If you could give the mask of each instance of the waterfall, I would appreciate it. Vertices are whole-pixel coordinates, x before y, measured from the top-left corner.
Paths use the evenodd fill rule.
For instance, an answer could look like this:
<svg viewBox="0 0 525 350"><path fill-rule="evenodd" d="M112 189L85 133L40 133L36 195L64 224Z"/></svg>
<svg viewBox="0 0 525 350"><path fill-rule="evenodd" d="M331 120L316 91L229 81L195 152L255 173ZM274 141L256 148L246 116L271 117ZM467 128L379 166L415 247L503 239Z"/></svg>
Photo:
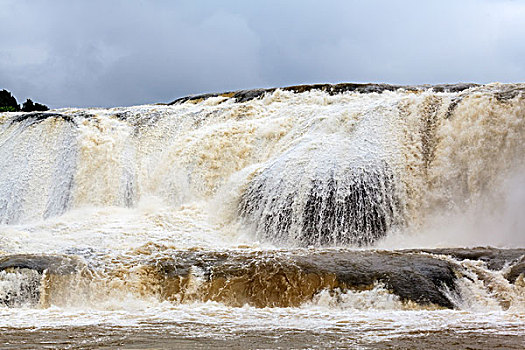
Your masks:
<svg viewBox="0 0 525 350"><path fill-rule="evenodd" d="M446 349L452 345L522 348L525 304L525 223L524 218L525 84L398 86L379 84L322 84L274 89L261 89L186 97L167 104L115 108L63 109L40 113L0 113L0 308L3 346L12 348L78 345L92 348L130 344L147 347L209 348L215 346L245 349L252 336L260 348L288 347L323 348L368 345L414 348L426 343Z"/></svg>
<svg viewBox="0 0 525 350"><path fill-rule="evenodd" d="M221 207L215 220L249 234L255 239L286 246L371 245L389 235L420 227L436 212L456 212L485 205L501 197L499 189L509 175L523 166L525 101L523 84L458 85L427 87L398 87L386 85L340 84L248 91L182 99L173 104L106 109L64 109L46 113L4 113L0 120L0 224L37 222L85 207L113 207L134 208L147 198L153 198L169 207L199 204L204 212L210 212L210 202Z"/></svg>

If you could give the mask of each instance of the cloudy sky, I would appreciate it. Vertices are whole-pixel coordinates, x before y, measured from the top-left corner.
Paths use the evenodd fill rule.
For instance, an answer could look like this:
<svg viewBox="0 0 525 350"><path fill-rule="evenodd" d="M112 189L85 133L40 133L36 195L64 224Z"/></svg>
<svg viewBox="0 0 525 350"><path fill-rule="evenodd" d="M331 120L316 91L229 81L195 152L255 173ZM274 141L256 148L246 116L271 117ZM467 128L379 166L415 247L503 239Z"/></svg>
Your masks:
<svg viewBox="0 0 525 350"><path fill-rule="evenodd" d="M521 0L354 1L350 0L211 1L69 0L0 0L0 88L11 90L20 102L28 97L53 107L76 106L120 106L169 101L189 94L250 88L326 82L383 82L399 84L459 82L525 82L525 1Z"/></svg>

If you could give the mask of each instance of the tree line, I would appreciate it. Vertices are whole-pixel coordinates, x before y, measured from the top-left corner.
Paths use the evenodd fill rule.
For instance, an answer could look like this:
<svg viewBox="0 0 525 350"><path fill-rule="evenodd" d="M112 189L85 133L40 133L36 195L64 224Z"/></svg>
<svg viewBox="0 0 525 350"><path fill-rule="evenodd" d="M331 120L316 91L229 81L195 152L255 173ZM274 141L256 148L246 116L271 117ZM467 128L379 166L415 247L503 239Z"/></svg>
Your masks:
<svg viewBox="0 0 525 350"><path fill-rule="evenodd" d="M31 99L27 99L20 107L15 97L7 90L4 89L0 91L0 112L16 112L21 111L25 112L40 111L46 111L50 109L47 106L42 104L33 102Z"/></svg>

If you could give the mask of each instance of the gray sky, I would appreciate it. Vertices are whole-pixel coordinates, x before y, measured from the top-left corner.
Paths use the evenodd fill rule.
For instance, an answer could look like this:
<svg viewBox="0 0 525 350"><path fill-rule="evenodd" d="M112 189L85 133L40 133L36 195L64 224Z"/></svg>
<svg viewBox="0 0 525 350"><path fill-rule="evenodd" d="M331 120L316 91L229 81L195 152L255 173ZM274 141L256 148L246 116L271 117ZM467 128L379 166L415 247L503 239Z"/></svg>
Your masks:
<svg viewBox="0 0 525 350"><path fill-rule="evenodd" d="M460 82L525 82L525 0L459 0L373 1L329 0L270 1L218 1L62 0L50 1L0 0L0 88L11 90L21 103L27 97L54 107L77 106L120 106L169 101L188 94L251 88L327 82L383 82L400 84Z"/></svg>

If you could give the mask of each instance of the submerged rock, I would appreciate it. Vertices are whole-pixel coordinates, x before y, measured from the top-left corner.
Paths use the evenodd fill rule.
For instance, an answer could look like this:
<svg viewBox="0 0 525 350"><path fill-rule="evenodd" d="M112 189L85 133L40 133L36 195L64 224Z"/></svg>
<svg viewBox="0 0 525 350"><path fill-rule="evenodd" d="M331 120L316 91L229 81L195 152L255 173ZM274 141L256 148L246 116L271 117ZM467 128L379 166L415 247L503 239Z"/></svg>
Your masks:
<svg viewBox="0 0 525 350"><path fill-rule="evenodd" d="M522 255L520 259L513 265L511 267L505 277L512 283L514 283L519 276L525 276L525 255Z"/></svg>
<svg viewBox="0 0 525 350"><path fill-rule="evenodd" d="M481 261L487 264L487 267L492 270L500 270L509 264L515 264L521 257L522 261L525 253L525 249L521 248L509 249L500 249L488 247L476 247L474 248L443 248L423 249L403 250L406 252L412 252L416 253L425 252L436 255L446 255L458 260L468 260Z"/></svg>
<svg viewBox="0 0 525 350"><path fill-rule="evenodd" d="M240 213L260 237L266 240L302 246L315 245L319 246L332 245L370 245L387 234L388 230L400 219L397 215L400 210L393 175L386 164L384 167L368 169L355 168L347 170L345 176L339 176L332 171L307 180L299 179L289 184L282 178L274 178L275 173L262 172L252 180L241 200L239 208Z"/></svg>
<svg viewBox="0 0 525 350"><path fill-rule="evenodd" d="M236 306L248 304L260 307L276 306L281 307L297 306L312 299L316 294L324 290L344 292L369 290L379 283L403 302L412 302L422 305L432 305L447 308L456 308L454 298L462 298L457 287L458 280L470 274L460 263L442 256L452 257L466 254L467 249L449 249L445 252L438 249L430 250L372 251L326 250L317 251L305 250L253 252L249 253L239 252L173 251L172 258L145 262L150 266L154 265L159 281L159 289L167 300L213 300ZM525 255L525 249L508 250L504 249L484 248L485 255L469 255L472 260L483 260L491 267L497 270L504 265L515 263L517 257Z"/></svg>
<svg viewBox="0 0 525 350"><path fill-rule="evenodd" d="M409 253L370 251L334 251L314 252L302 251L297 253L281 252L247 254L198 252L194 253L179 252L177 258L164 260L159 265L162 272L170 281L178 281L177 287L165 289L167 299L174 298L182 293L188 288L184 279L196 266L202 273L203 279L199 299L218 301L237 306L247 303L259 307L275 306L282 307L297 306L312 299L315 295L323 290L342 291L372 289L378 282L402 301L411 301L423 305L433 304L441 307L454 308L453 304L445 294L445 290L451 291L455 290L454 282L456 277L454 264L431 256Z"/></svg>
<svg viewBox="0 0 525 350"><path fill-rule="evenodd" d="M9 306L31 305L70 304L70 300L96 300L100 297L120 297L134 294L138 297L153 297L178 303L197 301L214 301L233 306L251 305L257 307L295 307L312 300L315 296L324 291L337 295L341 293L367 291L379 285L384 288L402 303L412 302L425 307L455 308L462 297L458 281L465 278L471 279L474 272L462 265L460 259L483 260L489 269L499 270L504 266L509 266L511 272L505 276L512 284L516 279L516 274L523 273L523 260L525 249L514 249L476 248L469 253L468 249L403 250L397 251L345 250L335 249L323 250L231 251L164 250L161 256L153 258L148 255L131 260L127 257L108 262L94 261L88 266L81 264L79 259L73 256L17 255L0 258L0 303ZM498 279L485 280L488 290L497 288ZM44 299L40 297L41 290L45 290ZM459 260L450 259L457 256Z"/></svg>
<svg viewBox="0 0 525 350"><path fill-rule="evenodd" d="M40 303L40 299L42 290L42 280L44 273L55 275L70 275L76 272L79 266L79 260L73 257L38 255L27 255L15 255L0 257L0 305L4 305L9 307L32 306L36 306Z"/></svg>
<svg viewBox="0 0 525 350"><path fill-rule="evenodd" d="M313 127L312 134L307 136L292 148L277 157L256 173L248 183L239 203L238 212L248 230L252 230L259 239L289 246L335 246L348 245L363 246L370 245L387 234L390 229L403 221L403 206L400 200L398 183L393 169L383 157L383 152L380 146L380 136L360 137L368 133L356 130L355 135L317 133ZM358 127L366 131L375 127L366 124L373 122L371 118L361 122Z"/></svg>
<svg viewBox="0 0 525 350"><path fill-rule="evenodd" d="M78 259L70 256L48 255L40 255L22 254L20 255L12 255L0 257L0 271L17 268L20 269L29 269L34 270L40 273L47 271L54 274L69 274L74 272L78 269L79 263Z"/></svg>

